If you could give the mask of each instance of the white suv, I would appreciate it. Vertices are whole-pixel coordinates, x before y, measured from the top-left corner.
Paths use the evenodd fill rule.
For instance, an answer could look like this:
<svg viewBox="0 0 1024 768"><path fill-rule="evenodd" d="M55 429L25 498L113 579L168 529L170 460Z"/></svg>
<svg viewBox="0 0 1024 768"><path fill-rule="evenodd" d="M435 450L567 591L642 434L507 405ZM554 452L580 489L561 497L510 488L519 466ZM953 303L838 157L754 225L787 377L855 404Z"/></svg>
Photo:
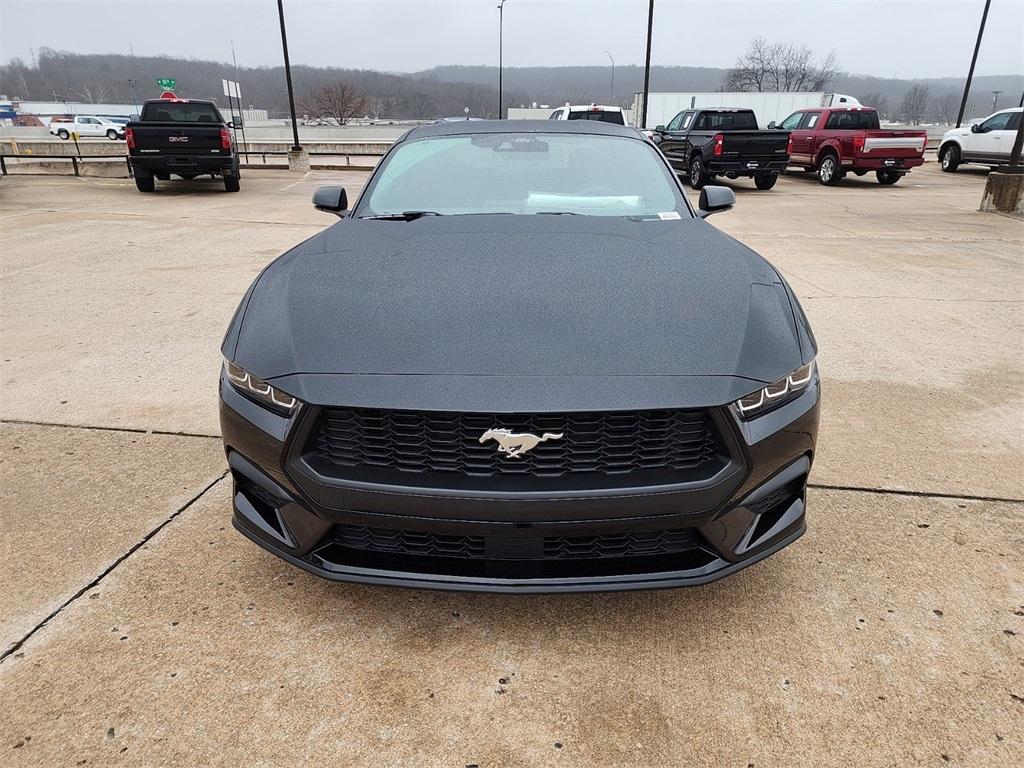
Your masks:
<svg viewBox="0 0 1024 768"><path fill-rule="evenodd" d="M939 149L939 158L943 172L955 172L961 163L970 163L993 166L1002 165L1008 162L1022 116L1023 109L1019 107L1000 111L971 126L952 129L944 134Z"/></svg>
<svg viewBox="0 0 1024 768"><path fill-rule="evenodd" d="M95 116L82 116L78 115L69 121L50 121L49 132L64 140L69 139L72 132L76 132L83 137L98 137L105 136L114 141L125 136L125 127L106 118Z"/></svg>
<svg viewBox="0 0 1024 768"><path fill-rule="evenodd" d="M621 108L612 106L590 105L567 105L556 109L548 118L552 120L592 120L622 125L627 125L624 112Z"/></svg>

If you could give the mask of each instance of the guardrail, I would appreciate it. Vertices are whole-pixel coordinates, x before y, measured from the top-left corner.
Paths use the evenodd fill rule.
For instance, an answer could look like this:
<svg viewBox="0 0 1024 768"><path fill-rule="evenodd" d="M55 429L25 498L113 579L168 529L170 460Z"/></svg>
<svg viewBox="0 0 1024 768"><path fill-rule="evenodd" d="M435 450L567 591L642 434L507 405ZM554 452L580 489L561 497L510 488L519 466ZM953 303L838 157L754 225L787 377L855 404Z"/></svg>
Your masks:
<svg viewBox="0 0 1024 768"><path fill-rule="evenodd" d="M80 163L95 159L123 159L127 167L129 177L133 176L131 166L126 155L120 153L116 154L101 154L84 157L77 155L41 155L6 153L0 153L0 174L5 175L9 174L6 161L8 158L40 162L59 161L68 161L72 163L74 175L77 177L81 175L81 168Z"/></svg>

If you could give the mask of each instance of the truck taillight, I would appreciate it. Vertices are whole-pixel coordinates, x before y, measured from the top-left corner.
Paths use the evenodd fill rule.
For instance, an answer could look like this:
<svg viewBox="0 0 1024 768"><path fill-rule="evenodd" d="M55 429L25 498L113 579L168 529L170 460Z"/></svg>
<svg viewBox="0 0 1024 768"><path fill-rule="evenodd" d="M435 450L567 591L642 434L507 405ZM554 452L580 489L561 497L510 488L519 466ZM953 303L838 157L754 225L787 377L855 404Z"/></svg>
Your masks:
<svg viewBox="0 0 1024 768"><path fill-rule="evenodd" d="M862 136L854 136L852 142L854 151L858 153L862 152L864 148L865 142L865 138Z"/></svg>
<svg viewBox="0 0 1024 768"><path fill-rule="evenodd" d="M791 134L790 134L787 141L787 147L786 151L787 155L792 155L793 147L793 139Z"/></svg>
<svg viewBox="0 0 1024 768"><path fill-rule="evenodd" d="M723 154L723 150L724 136L721 134L716 134L714 137L713 156L719 156Z"/></svg>
<svg viewBox="0 0 1024 768"><path fill-rule="evenodd" d="M136 148L133 129L130 127L126 127L125 134L125 138L128 150Z"/></svg>
<svg viewBox="0 0 1024 768"><path fill-rule="evenodd" d="M232 146L232 140L228 128L222 126L220 130L221 150L230 150Z"/></svg>

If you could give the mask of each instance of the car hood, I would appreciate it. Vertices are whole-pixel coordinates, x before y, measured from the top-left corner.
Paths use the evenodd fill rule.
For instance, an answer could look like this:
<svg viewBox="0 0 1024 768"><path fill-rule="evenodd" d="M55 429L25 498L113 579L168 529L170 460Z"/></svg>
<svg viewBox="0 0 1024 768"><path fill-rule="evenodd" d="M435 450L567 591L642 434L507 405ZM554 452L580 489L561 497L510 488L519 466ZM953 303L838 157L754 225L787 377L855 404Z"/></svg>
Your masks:
<svg viewBox="0 0 1024 768"><path fill-rule="evenodd" d="M700 220L638 220L569 216L487 216L426 217L409 223L345 219L279 258L258 278L236 320L237 345L230 329L224 353L254 374L315 403L337 400L337 387L383 391L392 386L464 390L469 381L480 391L514 383L535 393L586 386L607 392L598 400L614 400L634 389L665 391L663 397L722 402L781 377L803 362L790 293L773 268L749 249Z"/></svg>

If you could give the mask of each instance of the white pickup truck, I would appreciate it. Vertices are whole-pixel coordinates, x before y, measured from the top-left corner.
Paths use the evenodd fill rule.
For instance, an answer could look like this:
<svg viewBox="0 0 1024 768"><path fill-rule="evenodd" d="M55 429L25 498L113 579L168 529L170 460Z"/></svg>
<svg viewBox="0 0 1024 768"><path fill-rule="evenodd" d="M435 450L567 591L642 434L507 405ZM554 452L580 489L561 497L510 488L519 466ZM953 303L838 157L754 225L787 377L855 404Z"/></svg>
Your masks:
<svg viewBox="0 0 1024 768"><path fill-rule="evenodd" d="M80 137L100 137L105 136L111 140L125 139L125 126L114 122L104 117L79 115L70 120L58 121L51 121L49 128L50 133L57 136L63 140L68 140L72 133L77 132Z"/></svg>

